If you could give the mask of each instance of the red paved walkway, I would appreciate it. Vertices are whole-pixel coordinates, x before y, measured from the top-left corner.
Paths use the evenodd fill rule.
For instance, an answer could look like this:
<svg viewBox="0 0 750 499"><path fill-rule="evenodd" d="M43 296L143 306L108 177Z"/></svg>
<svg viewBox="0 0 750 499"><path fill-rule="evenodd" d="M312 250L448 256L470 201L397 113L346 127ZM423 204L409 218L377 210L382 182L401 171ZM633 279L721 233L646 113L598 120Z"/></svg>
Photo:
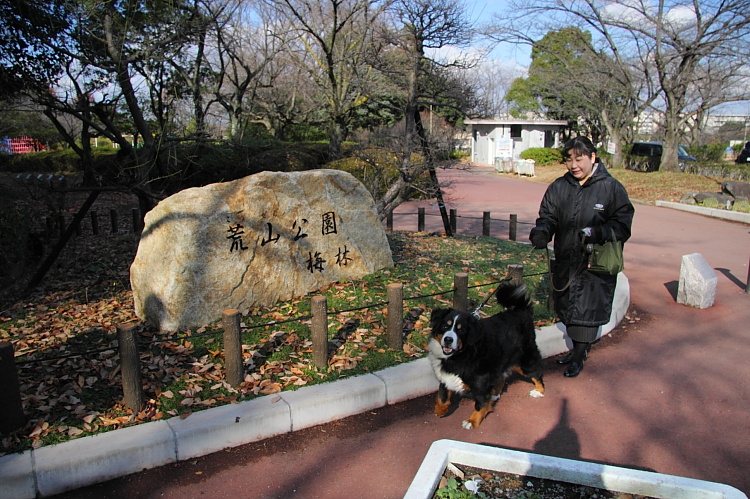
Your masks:
<svg viewBox="0 0 750 499"><path fill-rule="evenodd" d="M626 274L630 279L633 314L607 338L595 346L582 374L576 379L565 379L559 366L548 360L546 397L532 400L524 383L512 383L495 410L477 431L464 431L459 425L472 409L466 400L450 418L438 419L432 414L433 396L427 396L340 421L213 454L200 459L154 469L70 493L63 497L218 498L399 498L405 492L431 443L442 437L726 483L750 494L750 296L744 293L750 250L749 226L651 206L637 204L632 238L626 246ZM481 214L490 210L493 219L507 219L510 213L519 214L518 240L525 240L546 185L500 175L485 167L469 170L440 170L439 177L454 182L446 197L447 207L458 209L458 231L481 232ZM682 255L699 252L717 272L718 283L715 306L700 311L674 302ZM395 219L395 229L416 230L416 215ZM441 230L440 217L428 216L428 230ZM498 223L492 234L507 238L507 226ZM416 213L415 205L401 207L399 212ZM434 206L427 212L438 214Z"/></svg>

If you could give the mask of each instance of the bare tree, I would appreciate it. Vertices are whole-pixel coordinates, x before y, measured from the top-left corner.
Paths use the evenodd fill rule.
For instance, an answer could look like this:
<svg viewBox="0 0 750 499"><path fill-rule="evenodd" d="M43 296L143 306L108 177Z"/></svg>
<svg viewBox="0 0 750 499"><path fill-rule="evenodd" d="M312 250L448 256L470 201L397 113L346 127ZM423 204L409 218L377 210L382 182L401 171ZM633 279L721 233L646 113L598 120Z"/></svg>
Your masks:
<svg viewBox="0 0 750 499"><path fill-rule="evenodd" d="M617 0L603 4L594 0L569 2L561 0L541 0L514 6L508 10L518 12L511 18L494 20L502 26L492 30L498 40L532 42L539 26L546 30L552 25L524 23L524 19L549 19L551 23L573 25L592 32L597 49L606 54L622 68L620 75L632 75L632 109L640 111L645 103L652 103L664 113L664 147L660 169L678 171L677 150L680 134L689 118L701 108L691 99L706 82L705 77L710 66L714 73L721 67L722 77L713 79L724 85L723 92L712 92L712 105L747 98L747 93L733 91L741 87L729 82L746 76L738 63L748 61L750 20L747 14L750 4L747 0L713 1L661 1L657 3ZM652 84L658 95L647 92L645 98L641 89L647 89Z"/></svg>
<svg viewBox="0 0 750 499"><path fill-rule="evenodd" d="M324 94L328 116L329 146L329 160L340 158L342 144L348 132L352 111L362 103L367 91L370 68L362 62L370 49L369 42L373 28L387 1L357 0L267 0L290 21L299 37L298 47L290 52L296 57L299 67L306 69L310 77Z"/></svg>
<svg viewBox="0 0 750 499"><path fill-rule="evenodd" d="M95 133L108 138L123 150L122 158L129 158L129 166L121 170L119 178L108 178L108 182L132 189L139 195L144 214L153 203L151 182L156 178L167 176L169 172L160 155L164 142L167 104L177 93L174 75L168 68L167 60L177 60L179 54L188 54L206 21L204 14L196 3L173 4L171 10L158 6L153 11L146 9L136 15L118 2L87 3L68 1L64 5L69 22L64 37L47 41L63 74L53 91L35 92L31 97L48 108L47 115L63 124L62 115L71 116L82 123L81 134ZM143 146L138 148L126 135L134 132ZM68 136L68 140L75 149L77 137ZM129 117L127 123L117 118L124 114ZM87 139L82 134L84 158ZM87 179L93 181L96 177L88 174Z"/></svg>
<svg viewBox="0 0 750 499"><path fill-rule="evenodd" d="M403 95L404 130L401 141L399 171L399 177L378 202L378 211L384 216L391 212L399 204L407 199L413 187L413 181L425 168L429 172L433 189L443 220L446 234L452 234L435 169L433 153L429 138L421 119L421 111L434 105L446 105L447 99L439 100L446 92L446 86L429 84L441 81L446 82L451 79L439 74L440 65L428 57L427 50L440 49L448 45L463 45L471 39L471 23L467 20L462 4L457 0L397 0L392 7L392 22L383 34L388 46L396 48L389 55L388 62L379 68L395 82ZM424 166L413 164L412 151L420 150L425 161Z"/></svg>
<svg viewBox="0 0 750 499"><path fill-rule="evenodd" d="M478 103L476 109L472 110L472 114L476 116L491 118L504 116L508 115L510 111L506 96L514 80L526 75L526 69L519 66L510 66L497 61L485 60L473 68L464 72L464 77L468 85L476 90Z"/></svg>
<svg viewBox="0 0 750 499"><path fill-rule="evenodd" d="M217 21L214 27L214 46L210 58L217 85L213 88L214 99L226 112L229 124L227 135L235 140L241 139L247 124L254 121L261 121L271 132L274 128L267 119L257 117L259 94L275 84L273 67L274 61L283 56L288 36L291 36L291 30L273 16L273 11L268 9L264 3L242 0L230 0L231 8L225 22Z"/></svg>

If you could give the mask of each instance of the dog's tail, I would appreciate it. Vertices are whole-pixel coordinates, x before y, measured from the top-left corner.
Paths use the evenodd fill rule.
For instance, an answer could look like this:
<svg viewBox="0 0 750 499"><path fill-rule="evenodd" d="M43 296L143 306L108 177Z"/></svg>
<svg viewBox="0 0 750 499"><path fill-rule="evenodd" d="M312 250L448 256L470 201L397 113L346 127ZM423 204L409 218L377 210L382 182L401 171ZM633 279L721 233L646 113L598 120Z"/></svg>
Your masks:
<svg viewBox="0 0 750 499"><path fill-rule="evenodd" d="M502 284L497 290L496 292L497 302L508 310L531 310L533 306L529 293L525 285Z"/></svg>

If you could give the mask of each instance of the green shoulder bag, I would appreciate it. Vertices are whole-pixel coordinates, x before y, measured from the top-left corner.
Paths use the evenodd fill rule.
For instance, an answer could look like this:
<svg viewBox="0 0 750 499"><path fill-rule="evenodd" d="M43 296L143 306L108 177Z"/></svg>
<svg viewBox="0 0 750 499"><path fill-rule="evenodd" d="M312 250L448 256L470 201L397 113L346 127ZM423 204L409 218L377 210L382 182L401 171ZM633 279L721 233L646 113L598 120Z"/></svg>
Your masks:
<svg viewBox="0 0 750 499"><path fill-rule="evenodd" d="M617 240L614 231L610 226L612 241L607 241L603 244L595 244L589 257L588 270L591 272L615 275L622 271L624 267L623 250L623 243Z"/></svg>

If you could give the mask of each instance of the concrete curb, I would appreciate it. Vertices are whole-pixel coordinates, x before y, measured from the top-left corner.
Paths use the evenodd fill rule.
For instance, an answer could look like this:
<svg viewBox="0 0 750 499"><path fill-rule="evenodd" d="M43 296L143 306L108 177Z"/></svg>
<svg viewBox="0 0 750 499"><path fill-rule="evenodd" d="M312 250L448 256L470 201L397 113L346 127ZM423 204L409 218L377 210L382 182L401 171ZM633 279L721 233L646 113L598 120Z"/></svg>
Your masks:
<svg viewBox="0 0 750 499"><path fill-rule="evenodd" d="M263 397L240 403L222 406L198 412L185 419L175 418L138 425L20 453L0 456L0 499L27 499L50 496L148 469L209 454L226 448L233 447L332 421L435 392L438 386L427 357L392 367L377 372ZM537 342L544 358L568 351L571 346L562 325L556 324L537 330ZM601 327L600 335L607 335L623 318L630 304L629 282L624 274L620 272L610 322Z"/></svg>
<svg viewBox="0 0 750 499"><path fill-rule="evenodd" d="M661 201L656 200L655 206L660 207L664 207L701 215L732 221L750 224L750 213L746 213L699 206L675 202Z"/></svg>

